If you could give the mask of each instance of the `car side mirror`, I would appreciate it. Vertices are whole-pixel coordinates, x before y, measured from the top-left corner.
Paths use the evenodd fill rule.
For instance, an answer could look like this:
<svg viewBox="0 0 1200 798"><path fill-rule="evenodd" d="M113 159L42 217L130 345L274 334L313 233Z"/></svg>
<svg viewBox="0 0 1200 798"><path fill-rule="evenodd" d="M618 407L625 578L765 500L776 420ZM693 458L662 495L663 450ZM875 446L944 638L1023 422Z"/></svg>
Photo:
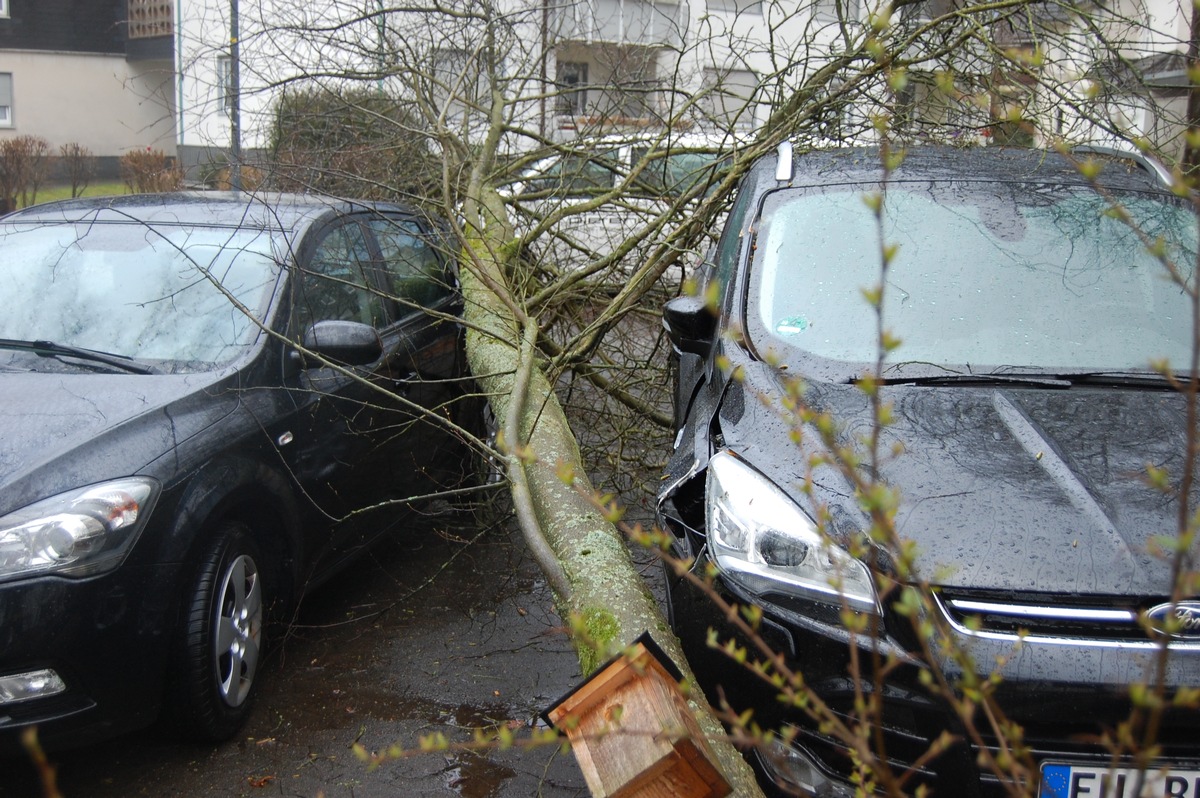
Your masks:
<svg viewBox="0 0 1200 798"><path fill-rule="evenodd" d="M716 326L717 318L702 297L690 296L678 296L665 303L663 311L663 325L672 344L681 352L704 356L711 350Z"/></svg>
<svg viewBox="0 0 1200 798"><path fill-rule="evenodd" d="M313 324L304 333L302 344L305 350L337 363L352 366L368 365L379 359L383 353L383 345L378 333L372 326L358 322L339 320L323 320ZM307 367L301 352L293 351L292 356Z"/></svg>

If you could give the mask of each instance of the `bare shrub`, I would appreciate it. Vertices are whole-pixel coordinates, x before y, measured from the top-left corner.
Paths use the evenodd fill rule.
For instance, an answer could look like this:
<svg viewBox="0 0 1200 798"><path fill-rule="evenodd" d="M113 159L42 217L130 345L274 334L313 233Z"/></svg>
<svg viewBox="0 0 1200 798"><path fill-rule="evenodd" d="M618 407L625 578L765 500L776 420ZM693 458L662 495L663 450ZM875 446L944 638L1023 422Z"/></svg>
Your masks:
<svg viewBox="0 0 1200 798"><path fill-rule="evenodd" d="M240 168L240 186L243 191L254 191L263 185L267 178L267 174L263 169L253 166L243 164ZM229 167L221 167L212 176L209 181L214 188L221 190L233 190L231 170Z"/></svg>
<svg viewBox="0 0 1200 798"><path fill-rule="evenodd" d="M49 143L43 138L30 135L23 135L0 142L0 209L9 210L35 203L37 191L47 174L49 165Z"/></svg>
<svg viewBox="0 0 1200 798"><path fill-rule="evenodd" d="M120 161L120 175L128 190L132 193L166 192L179 190L183 184L184 170L174 159L170 158L162 151L147 147L146 150L135 150L122 155Z"/></svg>
<svg viewBox="0 0 1200 798"><path fill-rule="evenodd" d="M438 173L438 166L422 135L412 135L416 124L412 110L406 102L371 90L351 90L338 94L317 88L302 88L285 93L277 103L271 147L277 172L278 188L290 191L314 191L333 195L388 200L426 193L424 189Z"/></svg>
<svg viewBox="0 0 1200 798"><path fill-rule="evenodd" d="M97 161L91 150L75 142L62 145L59 149L59 158L63 170L70 181L72 198L80 197L96 173Z"/></svg>

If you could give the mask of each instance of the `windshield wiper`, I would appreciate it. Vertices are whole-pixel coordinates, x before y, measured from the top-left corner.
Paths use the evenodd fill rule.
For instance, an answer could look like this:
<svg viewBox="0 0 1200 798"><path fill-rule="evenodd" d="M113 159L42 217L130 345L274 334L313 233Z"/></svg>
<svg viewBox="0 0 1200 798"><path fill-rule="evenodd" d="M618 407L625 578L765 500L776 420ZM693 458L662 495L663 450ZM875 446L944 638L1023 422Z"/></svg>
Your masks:
<svg viewBox="0 0 1200 798"><path fill-rule="evenodd" d="M1131 387L1175 390L1175 387L1169 378L1156 372L1134 371L1135 372L1095 372L1065 373L1058 376L1074 385L1114 387ZM1185 386L1191 378L1186 374L1173 374L1174 379Z"/></svg>
<svg viewBox="0 0 1200 798"><path fill-rule="evenodd" d="M908 385L931 386L954 385L958 386L1003 384L1007 385L1061 389L1069 388L1072 384L1071 380L1058 375L974 373L948 373L948 374L883 377L883 385ZM860 378L856 378L850 381L855 384Z"/></svg>
<svg viewBox="0 0 1200 798"><path fill-rule="evenodd" d="M1067 372L1000 373L948 373L932 375L897 376L884 376L883 385L954 386L989 385L1004 385L1058 389L1065 389L1076 386L1122 387L1156 389L1174 389L1169 379L1158 373L1142 371L1126 372L1122 371L1102 372L1091 371ZM1188 382L1188 375L1174 375L1181 382ZM860 378L854 378L851 383L858 383Z"/></svg>
<svg viewBox="0 0 1200 798"><path fill-rule="evenodd" d="M105 364L130 373L149 375L156 373L155 369L125 356L41 340L0 339L0 348L21 351L27 351L42 357L71 357Z"/></svg>

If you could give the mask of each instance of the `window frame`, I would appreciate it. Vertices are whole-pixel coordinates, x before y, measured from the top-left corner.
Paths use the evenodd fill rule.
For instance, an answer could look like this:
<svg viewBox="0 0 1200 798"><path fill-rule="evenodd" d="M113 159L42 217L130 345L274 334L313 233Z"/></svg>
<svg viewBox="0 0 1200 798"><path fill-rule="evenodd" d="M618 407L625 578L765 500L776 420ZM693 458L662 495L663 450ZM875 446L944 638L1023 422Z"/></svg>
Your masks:
<svg viewBox="0 0 1200 798"><path fill-rule="evenodd" d="M589 73L589 63L585 61L562 61L557 64L556 83L559 93L557 104L561 106L557 110L560 115L582 115L587 114Z"/></svg>
<svg viewBox="0 0 1200 798"><path fill-rule="evenodd" d="M231 55L220 53L217 57L217 78L216 82L220 112L227 116L232 116L234 94L233 83L233 60Z"/></svg>
<svg viewBox="0 0 1200 798"><path fill-rule="evenodd" d="M327 319L363 322L381 332L394 322L389 304L382 290L374 259L376 248L372 233L362 224L358 215L337 217L314 234L304 249L304 255L297 260L292 270L290 334L297 340L302 340L306 330L314 323ZM341 237L341 242L331 244L336 254L339 243L345 245L347 255L353 255L352 277L355 272L362 277L362 283L348 280L343 284L358 294L360 303L365 294L365 305L360 304L358 318L348 318L344 315L316 318L309 308L313 297L333 296L324 292L322 284L326 279L333 283L340 283L342 279L326 269L323 260L323 248L335 237ZM360 317L363 309L374 318L369 322ZM314 286L318 288L315 296L309 293Z"/></svg>
<svg viewBox="0 0 1200 798"><path fill-rule="evenodd" d="M0 0L0 18L9 18L10 16L9 0Z"/></svg>
<svg viewBox="0 0 1200 798"><path fill-rule="evenodd" d="M15 127L13 110L14 78L12 72L0 72L0 118L0 128L9 129Z"/></svg>

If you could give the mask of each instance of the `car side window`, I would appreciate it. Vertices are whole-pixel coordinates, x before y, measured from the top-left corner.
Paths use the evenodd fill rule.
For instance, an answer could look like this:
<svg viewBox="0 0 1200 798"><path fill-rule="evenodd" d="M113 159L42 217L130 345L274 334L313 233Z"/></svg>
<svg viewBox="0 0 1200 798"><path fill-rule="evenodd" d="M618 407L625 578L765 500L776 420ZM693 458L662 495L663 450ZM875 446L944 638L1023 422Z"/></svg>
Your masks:
<svg viewBox="0 0 1200 798"><path fill-rule="evenodd" d="M539 192L547 191L564 195L585 195L612 188L616 184L620 153L616 150L607 150L592 156L576 154L566 155L544 171L543 175L529 182L528 191Z"/></svg>
<svg viewBox="0 0 1200 798"><path fill-rule="evenodd" d="M301 273L295 314L298 330L302 331L315 322L325 320L340 320L361 322L378 328L387 324L382 299L373 288L369 275L375 267L364 233L358 223L348 223L328 230L318 244L312 257Z"/></svg>
<svg viewBox="0 0 1200 798"><path fill-rule="evenodd" d="M669 155L658 153L653 161L647 163L641 177L643 182L658 194L670 197L682 196L698 183L709 181L719 170L730 165L731 158L718 159L715 154L703 153L677 153ZM632 163L636 165L652 153L649 147L634 147L631 152ZM712 192L717 186L714 182L707 191Z"/></svg>
<svg viewBox="0 0 1200 798"><path fill-rule="evenodd" d="M743 236L743 229L750 200L754 193L753 187L744 183L739 188L739 194L730 212L717 246L716 261L716 276L722 298L727 295L729 283L736 269Z"/></svg>
<svg viewBox="0 0 1200 798"><path fill-rule="evenodd" d="M383 260L384 271L389 293L396 299L401 317L416 312L423 307L436 305L451 293L451 286L448 280L443 259L425 232L415 220L383 217L370 219L369 224L376 237Z"/></svg>

